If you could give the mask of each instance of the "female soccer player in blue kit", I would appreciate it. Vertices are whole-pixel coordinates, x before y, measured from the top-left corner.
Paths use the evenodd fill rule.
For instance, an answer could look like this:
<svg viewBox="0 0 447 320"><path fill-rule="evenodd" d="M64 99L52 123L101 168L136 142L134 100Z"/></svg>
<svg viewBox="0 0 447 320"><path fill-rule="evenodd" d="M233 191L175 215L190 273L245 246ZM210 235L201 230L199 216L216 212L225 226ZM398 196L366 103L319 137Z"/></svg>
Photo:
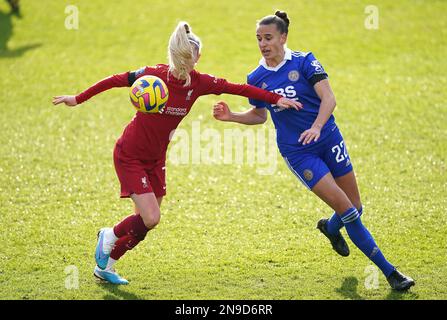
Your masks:
<svg viewBox="0 0 447 320"><path fill-rule="evenodd" d="M256 34L259 48L263 57L255 70L248 75L248 83L299 101L303 104L304 108L300 110L286 109L257 100L249 99L250 104L254 106L251 110L234 114L224 102L217 103L213 109L215 119L250 125L264 123L267 118L266 109L268 109L277 131L277 143L281 154L290 169L303 184L332 208L336 212L328 219L321 219L316 226L330 241L334 250L342 256L349 256L349 248L339 230L344 226L352 242L372 261L379 267L386 277L391 287L396 290L406 290L415 284L414 280L402 274L386 260L373 238L361 221L362 206L353 167L342 136L336 124L332 113L336 105L335 97L329 84L327 73L312 53L296 52L286 48L289 20L285 12L277 11L274 15L266 16L258 22Z"/></svg>

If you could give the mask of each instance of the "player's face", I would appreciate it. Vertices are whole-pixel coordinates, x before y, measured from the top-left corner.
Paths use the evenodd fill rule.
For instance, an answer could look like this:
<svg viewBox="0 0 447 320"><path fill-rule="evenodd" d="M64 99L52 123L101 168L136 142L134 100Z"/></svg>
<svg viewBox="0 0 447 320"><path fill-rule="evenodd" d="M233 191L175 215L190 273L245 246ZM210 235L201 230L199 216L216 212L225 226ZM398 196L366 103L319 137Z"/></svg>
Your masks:
<svg viewBox="0 0 447 320"><path fill-rule="evenodd" d="M194 47L193 54L193 58L194 64L197 64L199 59L200 59L201 55L198 48L196 47Z"/></svg>
<svg viewBox="0 0 447 320"><path fill-rule="evenodd" d="M258 41L258 45L262 55L267 60L275 60L280 56L281 60L284 53L284 44L286 43L287 37L286 33L282 34L280 33L275 24L270 24L268 25L259 25L256 32L256 36Z"/></svg>

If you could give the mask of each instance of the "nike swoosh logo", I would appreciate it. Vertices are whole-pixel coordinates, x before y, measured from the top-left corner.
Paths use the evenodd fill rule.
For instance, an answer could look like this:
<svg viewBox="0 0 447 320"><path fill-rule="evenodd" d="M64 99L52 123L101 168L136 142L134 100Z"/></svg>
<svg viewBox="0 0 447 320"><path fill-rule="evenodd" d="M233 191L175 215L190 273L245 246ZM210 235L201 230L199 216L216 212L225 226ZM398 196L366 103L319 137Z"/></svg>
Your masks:
<svg viewBox="0 0 447 320"><path fill-rule="evenodd" d="M104 255L102 250L103 246L103 238L104 240L103 231L100 236L100 240L98 246L99 252L98 256L99 254L99 260L105 259L106 257L105 253Z"/></svg>

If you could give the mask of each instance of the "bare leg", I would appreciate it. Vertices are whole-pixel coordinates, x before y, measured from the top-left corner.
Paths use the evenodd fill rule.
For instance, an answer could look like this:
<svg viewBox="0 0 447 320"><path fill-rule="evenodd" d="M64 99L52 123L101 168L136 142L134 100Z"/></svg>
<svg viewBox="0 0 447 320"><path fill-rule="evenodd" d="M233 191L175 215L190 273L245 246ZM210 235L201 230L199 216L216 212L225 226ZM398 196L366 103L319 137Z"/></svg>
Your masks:
<svg viewBox="0 0 447 320"><path fill-rule="evenodd" d="M154 228L160 222L160 211L159 206L162 200L161 196L158 200L153 193L139 194L141 195L132 194L131 197L135 205L135 214L127 217L114 227L113 231L117 239L111 252L107 268L111 268L115 262L121 258L127 251L132 249L140 242L144 240L148 231Z"/></svg>
<svg viewBox="0 0 447 320"><path fill-rule="evenodd" d="M342 189L349 199L354 206L358 209L360 209L362 205L359 191L354 171L351 171L351 172L343 176L336 178L335 177L335 181L340 188Z"/></svg>
<svg viewBox="0 0 447 320"><path fill-rule="evenodd" d="M158 224L160 220L160 209L159 204L161 204L162 198L157 199L154 193L139 194L141 195L133 194L132 193L131 197L134 202L135 206L135 214L140 215L145 225L149 230L154 228Z"/></svg>
<svg viewBox="0 0 447 320"><path fill-rule="evenodd" d="M313 192L336 212L340 214L344 213L348 209L353 207L353 205L349 198L346 194L339 186L334 179L331 173L328 173L313 187L312 192Z"/></svg>
<svg viewBox="0 0 447 320"><path fill-rule="evenodd" d="M157 197L156 200L157 198L158 207L161 208L161 204L163 199L163 195L162 197ZM139 214L139 211L137 206L135 202L134 203L134 208L135 208L134 210L135 214Z"/></svg>

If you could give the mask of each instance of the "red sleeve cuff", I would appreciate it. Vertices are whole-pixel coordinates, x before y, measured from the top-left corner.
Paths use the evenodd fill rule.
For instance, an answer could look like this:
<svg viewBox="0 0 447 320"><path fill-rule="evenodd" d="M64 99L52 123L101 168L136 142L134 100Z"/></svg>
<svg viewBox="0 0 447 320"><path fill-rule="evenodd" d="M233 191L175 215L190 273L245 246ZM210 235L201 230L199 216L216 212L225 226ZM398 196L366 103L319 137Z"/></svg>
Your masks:
<svg viewBox="0 0 447 320"><path fill-rule="evenodd" d="M81 98L81 94L80 94L76 96L75 95L75 99L77 104L81 104L81 103L85 102L85 100Z"/></svg>
<svg viewBox="0 0 447 320"><path fill-rule="evenodd" d="M282 98L283 98L282 96L275 93L271 93L273 92L269 93L271 94L271 103L269 100L270 104L277 104L278 101Z"/></svg>

